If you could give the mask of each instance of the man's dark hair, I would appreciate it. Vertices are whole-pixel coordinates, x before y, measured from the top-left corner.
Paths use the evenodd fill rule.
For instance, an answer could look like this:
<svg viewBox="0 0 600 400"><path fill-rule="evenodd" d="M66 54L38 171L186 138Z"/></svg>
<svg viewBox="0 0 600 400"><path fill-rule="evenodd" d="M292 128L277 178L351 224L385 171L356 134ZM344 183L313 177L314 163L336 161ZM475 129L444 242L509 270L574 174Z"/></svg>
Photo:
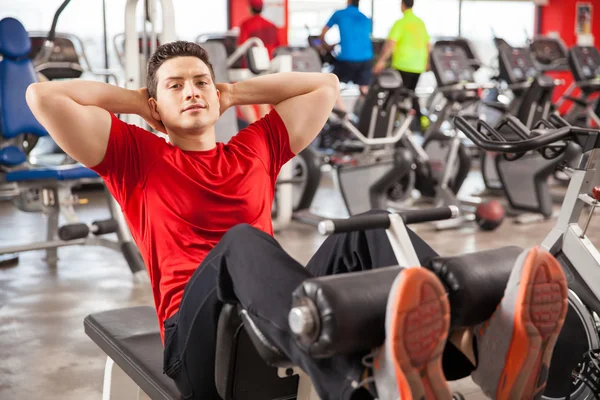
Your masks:
<svg viewBox="0 0 600 400"><path fill-rule="evenodd" d="M351 5L356 7L360 6L359 5L360 0L351 0Z"/></svg>
<svg viewBox="0 0 600 400"><path fill-rule="evenodd" d="M414 0L402 0L402 2L405 6L405 7L409 9L413 7L414 5Z"/></svg>
<svg viewBox="0 0 600 400"><path fill-rule="evenodd" d="M255 7L251 6L251 11L253 15L257 15L262 13L263 9L263 7Z"/></svg>
<svg viewBox="0 0 600 400"><path fill-rule="evenodd" d="M157 91L157 72L161 65L166 61L173 58L189 56L198 58L206 64L210 72L213 83L215 80L214 71L207 52L202 47L195 43L184 41L177 41L160 45L151 57L148 63L147 74L147 88L149 96L156 99Z"/></svg>

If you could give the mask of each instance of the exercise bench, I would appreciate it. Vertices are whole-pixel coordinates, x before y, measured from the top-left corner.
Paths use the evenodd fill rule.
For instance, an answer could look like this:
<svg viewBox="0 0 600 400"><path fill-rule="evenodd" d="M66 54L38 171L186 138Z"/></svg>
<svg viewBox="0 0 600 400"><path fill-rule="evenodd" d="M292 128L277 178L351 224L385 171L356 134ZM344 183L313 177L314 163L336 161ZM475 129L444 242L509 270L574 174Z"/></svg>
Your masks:
<svg viewBox="0 0 600 400"><path fill-rule="evenodd" d="M163 349L155 310L149 306L134 307L101 312L89 315L84 320L84 331L106 353L107 358L104 375L103 400L119 400L149 398L156 400L172 400L182 398L173 381L163 373ZM215 383L220 396L225 400L276 399L310 399L307 394L312 389L307 378L303 380L304 386L299 389L300 375L306 377L272 346L266 340L252 325L244 324L243 320L249 321L244 312L233 305L225 305L220 315L218 329Z"/></svg>

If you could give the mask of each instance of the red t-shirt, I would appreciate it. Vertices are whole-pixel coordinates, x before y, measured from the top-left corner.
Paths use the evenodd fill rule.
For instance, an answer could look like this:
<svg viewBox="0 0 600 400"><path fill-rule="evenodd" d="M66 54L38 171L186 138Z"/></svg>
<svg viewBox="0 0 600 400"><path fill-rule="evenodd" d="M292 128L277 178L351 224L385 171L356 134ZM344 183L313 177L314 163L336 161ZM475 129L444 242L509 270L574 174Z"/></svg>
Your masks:
<svg viewBox="0 0 600 400"><path fill-rule="evenodd" d="M178 310L185 285L208 253L231 227L241 223L247 223L269 234L273 234L271 214L275 183L281 167L294 156L290 149L287 129L276 110L272 110L267 116L241 131L226 144L218 142L215 148L205 151L184 151L161 138L139 127L125 123L113 115L108 147L103 161L93 169L102 177L123 211L129 227L146 265L150 279L162 337L164 321Z"/></svg>
<svg viewBox="0 0 600 400"><path fill-rule="evenodd" d="M252 37L256 37L262 40L269 53L270 56L273 57L273 53L276 48L280 46L280 42L279 38L278 29L273 23L265 19L260 15L255 15L241 23L238 39L238 45L240 45L250 38Z"/></svg>

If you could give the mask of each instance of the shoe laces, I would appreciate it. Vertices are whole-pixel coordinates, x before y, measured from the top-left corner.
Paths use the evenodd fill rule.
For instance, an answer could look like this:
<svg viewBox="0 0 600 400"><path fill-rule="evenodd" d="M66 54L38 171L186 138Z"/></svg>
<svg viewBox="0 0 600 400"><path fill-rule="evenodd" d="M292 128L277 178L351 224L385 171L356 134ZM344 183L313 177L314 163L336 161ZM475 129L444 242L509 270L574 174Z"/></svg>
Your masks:
<svg viewBox="0 0 600 400"><path fill-rule="evenodd" d="M373 350L369 353L362 357L361 362L363 366L372 371L376 368L378 368L377 363L378 365L377 358L380 353L381 349L379 348ZM375 388L376 388L376 382L373 374L363 379L359 382L355 382L355 385L352 385L356 388L363 387L372 395L374 399L378 399Z"/></svg>

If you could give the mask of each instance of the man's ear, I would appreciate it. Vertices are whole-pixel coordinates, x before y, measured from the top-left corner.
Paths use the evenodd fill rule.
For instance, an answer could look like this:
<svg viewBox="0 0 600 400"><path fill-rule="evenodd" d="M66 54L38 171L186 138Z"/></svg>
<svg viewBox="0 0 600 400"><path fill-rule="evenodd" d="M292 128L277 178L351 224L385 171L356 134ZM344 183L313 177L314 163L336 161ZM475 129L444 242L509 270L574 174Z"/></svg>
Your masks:
<svg viewBox="0 0 600 400"><path fill-rule="evenodd" d="M161 118L158 109L157 101L153 98L149 98L148 101L148 102L152 117L158 121L161 121Z"/></svg>

